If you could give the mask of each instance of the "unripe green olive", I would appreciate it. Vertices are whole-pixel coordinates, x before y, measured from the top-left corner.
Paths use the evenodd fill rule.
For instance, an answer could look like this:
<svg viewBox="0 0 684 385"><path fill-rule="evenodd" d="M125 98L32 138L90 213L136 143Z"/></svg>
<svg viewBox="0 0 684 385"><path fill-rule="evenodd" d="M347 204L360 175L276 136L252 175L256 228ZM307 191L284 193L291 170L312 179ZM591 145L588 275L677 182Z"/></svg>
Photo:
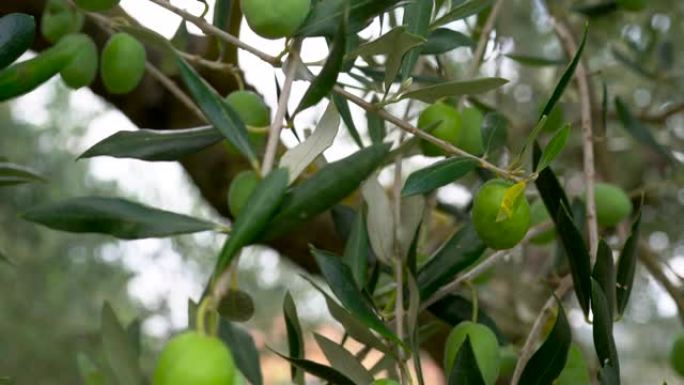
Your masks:
<svg viewBox="0 0 684 385"><path fill-rule="evenodd" d="M554 385L591 385L591 380L589 374L589 368L582 352L576 344L572 344L568 354L568 357L565 365L559 376L554 383Z"/></svg>
<svg viewBox="0 0 684 385"><path fill-rule="evenodd" d="M468 321L460 323L455 327L451 331L446 342L445 349L445 361L444 365L446 373L450 373L458 352L465 341L466 337L469 337L478 367L486 385L492 385L495 383L499 373L500 367L500 355L498 342L495 334L487 326Z"/></svg>
<svg viewBox="0 0 684 385"><path fill-rule="evenodd" d="M75 0L75 3L82 9L89 11L97 12L109 10L119 4L120 0Z"/></svg>
<svg viewBox="0 0 684 385"><path fill-rule="evenodd" d="M84 15L70 6L66 0L49 0L45 6L41 20L41 32L45 39L52 43L55 43L65 36L72 33L79 32L83 26L84 22Z"/></svg>
<svg viewBox="0 0 684 385"><path fill-rule="evenodd" d="M292 36L304 21L308 15L311 7L311 0L241 0L241 8L249 26L256 33L264 38L275 39Z"/></svg>
<svg viewBox="0 0 684 385"><path fill-rule="evenodd" d="M599 225L605 227L613 227L629 216L632 211L632 203L627 194L618 186L606 183L596 183L594 188L597 219Z"/></svg>
<svg viewBox="0 0 684 385"><path fill-rule="evenodd" d="M248 171L244 171L236 175L233 179L229 188L228 197L228 202L229 208L234 217L238 217L241 212L260 181L260 176L255 172L250 170Z"/></svg>
<svg viewBox="0 0 684 385"><path fill-rule="evenodd" d="M619 7L628 11L635 11L633 12L641 11L645 9L648 3L648 0L617 0L617 4Z"/></svg>
<svg viewBox="0 0 684 385"><path fill-rule="evenodd" d="M684 378L684 333L680 333L676 339L672 347L670 354L670 362L675 372Z"/></svg>
<svg viewBox="0 0 684 385"><path fill-rule="evenodd" d="M532 204L530 208L531 226L535 226L540 225L546 223L551 223L551 218L542 200L540 199ZM551 228L531 238L530 241L531 243L539 245L547 244L555 239L555 230Z"/></svg>
<svg viewBox="0 0 684 385"><path fill-rule="evenodd" d="M246 125L254 127L264 127L269 126L271 122L270 115L270 109L259 95L251 91L241 90L233 92L226 97L226 102L235 110Z"/></svg>
<svg viewBox="0 0 684 385"><path fill-rule="evenodd" d="M234 362L230 351L220 339L191 331L180 334L173 338L165 347L160 355L154 375L153 385L234 385L236 374Z"/></svg>
<svg viewBox="0 0 684 385"><path fill-rule="evenodd" d="M400 385L397 381L390 379L378 379L380 380L375 380L375 381L370 384L372 385Z"/></svg>
<svg viewBox="0 0 684 385"><path fill-rule="evenodd" d="M146 54L144 46L136 39L132 36L126 33L117 33L111 37L103 49L101 63L101 76L105 87L111 94L124 94L129 92L136 88L141 81L145 72Z"/></svg>
<svg viewBox="0 0 684 385"><path fill-rule="evenodd" d="M506 190L513 185L509 182L499 179L489 181L482 186L475 197L472 213L472 220L478 235L486 245L494 249L509 249L519 243L525 236L530 226L530 210L527 199L523 196L508 217L497 221Z"/></svg>
<svg viewBox="0 0 684 385"><path fill-rule="evenodd" d="M469 107L462 110L462 126L460 136L457 142L457 146L471 154L479 156L484 153L484 148L482 136L483 115L477 108Z"/></svg>
<svg viewBox="0 0 684 385"><path fill-rule="evenodd" d="M71 39L81 46L80 47L70 63L61 70L60 74L66 85L73 89L77 89L91 84L94 80L97 74L98 62L98 56L97 47L93 40L88 36L84 34L73 34L65 37L64 40Z"/></svg>
<svg viewBox="0 0 684 385"><path fill-rule="evenodd" d="M462 124L461 114L453 107L442 102L438 102L431 105L421 112L418 121L418 128L425 130L431 129L430 134L436 137L457 146L461 134ZM424 155L429 156L437 156L446 155L442 149L431 143L424 140L420 142Z"/></svg>

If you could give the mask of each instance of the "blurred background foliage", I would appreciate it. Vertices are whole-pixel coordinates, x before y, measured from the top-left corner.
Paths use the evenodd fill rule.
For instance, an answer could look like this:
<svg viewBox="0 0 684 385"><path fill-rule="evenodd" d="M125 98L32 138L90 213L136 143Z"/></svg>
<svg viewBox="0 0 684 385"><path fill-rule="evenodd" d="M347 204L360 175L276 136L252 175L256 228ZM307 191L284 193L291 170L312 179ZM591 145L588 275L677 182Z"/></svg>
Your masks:
<svg viewBox="0 0 684 385"><path fill-rule="evenodd" d="M220 240L206 235L176 237L170 241L141 241L122 244L106 237L57 233L22 222L20 213L38 202L83 195L129 196L144 201L183 199L187 209L216 217L198 195L189 179L182 176L153 188L138 188L143 181L121 184L101 175L131 176L106 169L115 163L74 162L89 136L105 137L95 131L93 121L112 110L101 104L88 105L95 96L69 92L58 82L51 82L40 90L41 96L0 105L0 154L13 162L30 166L46 175L50 183L0 189L0 247L14 263L0 265L0 373L13 377L18 385L80 384L75 356L80 352L97 353L99 349L99 314L103 301L110 301L124 321L142 320L144 364L149 368L164 338L185 325L181 310L188 297L197 297L207 276ZM642 237L673 282L681 283L684 272L684 241L680 219L684 213L684 176L680 170L684 154L684 98L684 52L679 40L684 34L684 1L650 0L647 10L638 13L616 12L591 19L569 10L592 1L553 1L553 12L566 16L578 33L588 19L591 30L585 57L592 76L594 107L601 107L601 84L605 82L611 100L604 140L597 142L599 178L622 185L636 201L645 194ZM499 18L495 49L489 51L482 72L507 77L511 82L489 101L507 120L509 148L519 148L564 66L529 66L504 56L509 53L566 61L550 20L539 0L509 0ZM641 265L633 297L624 320L615 327L626 385L660 384L664 378L678 384L666 361L670 343L681 328L675 304ZM284 347L280 309L285 289L294 292L307 329L329 324L320 298L298 276L299 271L271 250L258 249L241 261L240 286L252 295L257 305L255 317L249 322L259 346ZM487 310L514 341L522 339L548 291L541 280L550 265L548 254L555 254L554 245L542 247L530 246L497 266L478 289ZM619 96L650 129L659 142L673 151L674 165L625 131L615 116L612 98ZM582 195L581 148L577 134L556 167L571 195ZM425 74L440 68L454 78L461 78L467 71L471 53L463 47L423 67ZM571 86L562 101L559 121L579 122L578 98ZM588 353L591 348L591 333L578 310L569 312L578 338ZM437 197L449 202L456 191L471 190L478 183L474 178L442 190ZM134 178L158 181L160 169L126 161L137 170ZM279 370L264 370L273 385L289 376L285 365ZM618 246L624 234L619 231L608 240ZM152 290L140 282L146 280L166 290ZM265 354L265 365L275 365L273 357ZM457 26L465 31L476 25L473 19L469 26ZM163 267L150 276L153 264ZM173 164L171 170L178 175L183 171ZM600 123L600 110L596 109L595 120Z"/></svg>

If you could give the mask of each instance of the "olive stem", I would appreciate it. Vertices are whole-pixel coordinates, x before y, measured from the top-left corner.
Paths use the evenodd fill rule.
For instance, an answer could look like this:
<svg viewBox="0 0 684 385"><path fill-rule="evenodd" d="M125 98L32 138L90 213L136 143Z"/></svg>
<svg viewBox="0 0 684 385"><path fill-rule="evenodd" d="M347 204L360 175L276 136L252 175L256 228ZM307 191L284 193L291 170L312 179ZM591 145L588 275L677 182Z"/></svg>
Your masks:
<svg viewBox="0 0 684 385"><path fill-rule="evenodd" d="M170 2L162 0L148 0L194 24L206 34L213 35L220 39L241 49L251 53L266 62L275 66L279 66L281 63L279 59L264 52L242 41L237 37L222 30L205 21L202 17L196 16L186 11L171 4Z"/></svg>
<svg viewBox="0 0 684 385"><path fill-rule="evenodd" d="M175 84L172 80L162 73L159 69L149 62L146 62L146 69L149 74L158 81L182 103L199 118L206 122L206 118L200 109L196 105L192 99Z"/></svg>
<svg viewBox="0 0 684 385"><path fill-rule="evenodd" d="M301 39L296 39L293 43L288 60L288 66L286 66L286 75L279 100L275 116L270 127L268 140L262 166L261 175L265 176L270 172L273 167L282 129L283 129L283 123L287 110L293 83L295 78L297 67L299 60L299 52L301 45Z"/></svg>
<svg viewBox="0 0 684 385"><path fill-rule="evenodd" d="M469 280L467 280L463 283L470 289L471 293L471 297L472 307L471 311L472 313L471 320L474 324L478 322L479 308L479 303L477 289L475 285Z"/></svg>
<svg viewBox="0 0 684 385"><path fill-rule="evenodd" d="M598 230L594 190L595 180L594 149L592 111L590 92L589 80L586 68L582 60L580 60L575 71L578 90L580 95L583 154L583 167L586 190L586 217L589 235L589 241L590 255L593 261L595 260L598 247ZM577 44L567 24L562 20L554 18L553 25L556 32L568 57L572 57L577 50Z"/></svg>

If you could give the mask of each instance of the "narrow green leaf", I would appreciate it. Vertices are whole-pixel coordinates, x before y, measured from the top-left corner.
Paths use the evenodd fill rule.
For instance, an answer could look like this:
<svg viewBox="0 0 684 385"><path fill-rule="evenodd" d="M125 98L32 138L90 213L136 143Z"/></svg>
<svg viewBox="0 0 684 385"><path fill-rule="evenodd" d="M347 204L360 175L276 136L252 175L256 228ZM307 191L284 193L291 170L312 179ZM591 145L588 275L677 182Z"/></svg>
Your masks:
<svg viewBox="0 0 684 385"><path fill-rule="evenodd" d="M141 323L140 319L136 318L126 327L126 332L130 344L136 357L139 358L140 356L142 346L141 335Z"/></svg>
<svg viewBox="0 0 684 385"><path fill-rule="evenodd" d="M216 229L217 225L207 221L184 215L161 210L126 200L114 198L90 197L83 197L70 199L54 203L44 204L31 209L22 215L24 219L58 230L77 233L93 233L108 234L121 239L137 239L162 237L206 231Z"/></svg>
<svg viewBox="0 0 684 385"><path fill-rule="evenodd" d="M560 153L564 148L567 142L568 136L569 138L571 127L569 123L557 131L544 149L539 162L537 166L536 171L542 170L549 166L553 161Z"/></svg>
<svg viewBox="0 0 684 385"><path fill-rule="evenodd" d="M403 23L409 32L426 40L430 31L430 23L432 16L434 4L433 0L410 0L404 7ZM411 74L421 52L421 48L414 48L404 56L400 71L402 80L407 79Z"/></svg>
<svg viewBox="0 0 684 385"><path fill-rule="evenodd" d="M612 48L611 52L612 52L614 58L628 69L638 75L642 76L642 77L652 81L656 81L658 74L646 68L642 65L643 61L631 58L629 55L616 48Z"/></svg>
<svg viewBox="0 0 684 385"><path fill-rule="evenodd" d="M448 385L485 385L485 382L480 372L471 341L469 336L466 336L466 338L459 350L448 378Z"/></svg>
<svg viewBox="0 0 684 385"><path fill-rule="evenodd" d="M608 0L593 4L583 4L575 6L572 9L573 11L584 15L590 17L598 17L607 15L612 13L618 10L619 8L615 0Z"/></svg>
<svg viewBox="0 0 684 385"><path fill-rule="evenodd" d="M673 157L670 151L665 147L656 141L650 129L633 115L628 107L621 99L616 97L615 100L615 106L618 117L628 134L634 138L636 142L647 146L667 160L672 161Z"/></svg>
<svg viewBox="0 0 684 385"><path fill-rule="evenodd" d="M389 215L392 211L392 206L387 194L376 178L371 178L362 185L362 194L366 203L368 208L367 219L367 226L370 243L376 257L383 261L389 261L395 253L395 230L396 226L393 216Z"/></svg>
<svg viewBox="0 0 684 385"><path fill-rule="evenodd" d="M561 59L553 59L535 56L526 55L520 54L506 54L505 56L510 59L520 64L528 66L537 67L555 66L566 65L568 61Z"/></svg>
<svg viewBox="0 0 684 385"><path fill-rule="evenodd" d="M330 94L337 81L338 76L342 68L345 56L347 31L347 17L342 17L337 32L334 37L328 58L321 71L311 83L296 110L295 115L299 112L305 109L315 105L322 99Z"/></svg>
<svg viewBox="0 0 684 385"><path fill-rule="evenodd" d="M609 245L601 238L597 252L596 261L593 268L592 275L593 279L599 284L604 294L611 320L612 319L616 308L615 296L616 292L616 279L615 266L612 251Z"/></svg>
<svg viewBox="0 0 684 385"><path fill-rule="evenodd" d="M439 28L432 31L425 42L420 49L420 54L425 55L440 55L451 51L457 48L464 47L474 48L476 46L476 42L470 37L460 32L444 28Z"/></svg>
<svg viewBox="0 0 684 385"><path fill-rule="evenodd" d="M535 183L546 208L549 213L558 213L562 205L566 207L570 207L570 203L564 190L557 177L550 167L542 169ZM537 142L535 142L533 146L533 165L536 167L541 159L542 151ZM553 220L557 225L557 217L552 215Z"/></svg>
<svg viewBox="0 0 684 385"><path fill-rule="evenodd" d="M218 28L225 31L229 31L231 26L229 23L231 19L231 11L233 2L238 0L216 0L214 8L214 12L213 17L212 24Z"/></svg>
<svg viewBox="0 0 684 385"><path fill-rule="evenodd" d="M419 271L417 276L417 280L421 293L421 299L427 299L444 285L448 283L459 273L469 267L482 256L486 247L477 235L472 224L469 223L457 231L429 260Z"/></svg>
<svg viewBox="0 0 684 385"><path fill-rule="evenodd" d="M370 137L373 144L381 143L384 141L387 132L386 127L385 120L380 117L376 112L372 111L367 111L366 114L368 132ZM374 104L378 102L377 98L374 97L372 101Z"/></svg>
<svg viewBox="0 0 684 385"><path fill-rule="evenodd" d="M0 17L0 69L4 68L12 63L32 46L35 36L35 32L36 26L34 17L23 13L11 13Z"/></svg>
<svg viewBox="0 0 684 385"><path fill-rule="evenodd" d="M442 321L453 327L464 321L471 321L473 318L473 304L470 300L458 295L448 295L428 307L429 311ZM491 329L496 334L500 344L503 345L507 343L507 339L498 327L493 319L482 309L478 309L478 313L477 322Z"/></svg>
<svg viewBox="0 0 684 385"><path fill-rule="evenodd" d="M332 366L348 377L357 384L369 384L373 382L373 377L370 373L356 357L338 343L331 340L319 334L314 333L314 338L328 361Z"/></svg>
<svg viewBox="0 0 684 385"><path fill-rule="evenodd" d="M540 117L550 115L557 102L559 101L567 86L573 78L575 71L580 60L585 46L588 33L588 23L585 27L584 32L576 53L561 77L552 94L541 113Z"/></svg>
<svg viewBox="0 0 684 385"><path fill-rule="evenodd" d="M152 161L175 161L201 150L224 139L223 135L212 126L163 131L155 130L120 131L102 140L80 155L78 159L102 156L109 156L119 158L131 158Z"/></svg>
<svg viewBox="0 0 684 385"><path fill-rule="evenodd" d="M368 236L366 220L366 212L365 208L360 208L356 214L353 223L349 236L346 243L343 258L344 263L348 266L352 273L357 287L362 288L366 285L367 269L370 251L370 241Z"/></svg>
<svg viewBox="0 0 684 385"><path fill-rule="evenodd" d="M320 0L314 4L312 9L308 17L296 33L296 36L304 37L321 36L333 36L345 12L345 7L348 7L349 17L349 21L348 32L357 32L366 27L372 18L386 11L401 1L398 0Z"/></svg>
<svg viewBox="0 0 684 385"><path fill-rule="evenodd" d="M282 201L288 185L288 174L287 170L279 168L268 174L257 186L246 203L240 214L236 219L229 237L225 243L218 258L214 273L215 279L228 267L239 250L257 240L269 223Z"/></svg>
<svg viewBox="0 0 684 385"><path fill-rule="evenodd" d="M283 306L283 310L287 333L289 352L290 357L301 359L305 357L305 348L302 330L300 324L296 306L290 293L287 292L284 299ZM303 385L304 378L303 376L303 372L293 365L291 368L291 377L293 381L299 385Z"/></svg>
<svg viewBox="0 0 684 385"><path fill-rule="evenodd" d="M289 191L284 199L281 207L262 239L272 239L287 232L293 231L296 226L329 209L357 189L362 182L378 167L383 163L389 151L389 145L380 144L367 147L341 160L328 164L311 177L296 186Z"/></svg>
<svg viewBox="0 0 684 385"><path fill-rule="evenodd" d="M469 158L457 157L454 157L445 159L425 168L419 170L412 173L407 179L402 190L402 196L406 197L419 194L429 193L438 188L454 182L476 168L477 162Z"/></svg>
<svg viewBox="0 0 684 385"><path fill-rule="evenodd" d="M350 135L359 148L363 148L364 146L360 135L352 117L348 101L339 95L335 93L331 94L331 99L334 103L344 123L347 128Z"/></svg>
<svg viewBox="0 0 684 385"><path fill-rule="evenodd" d="M263 381L259 357L259 352L256 347L253 339L247 330L224 319L220 319L218 337L230 348L237 367L247 380L253 385L262 385Z"/></svg>
<svg viewBox="0 0 684 385"><path fill-rule="evenodd" d="M8 162L0 161L0 187L39 182L46 182L46 179L36 171L28 167Z"/></svg>
<svg viewBox="0 0 684 385"><path fill-rule="evenodd" d="M256 168L258 161L249 141L246 128L239 116L218 94L192 67L185 62L182 58L178 57L177 60L181 76L190 94L204 114L208 121L226 137L232 145L240 151L252 164Z"/></svg>
<svg viewBox="0 0 684 385"><path fill-rule="evenodd" d="M494 2L494 0L468 0L454 7L450 11L433 22L432 29L449 23L454 21L461 20L479 13L490 7Z"/></svg>
<svg viewBox="0 0 684 385"><path fill-rule="evenodd" d="M135 350L131 345L126 331L122 326L110 305L106 302L102 309L101 318L101 330L104 353L107 361L115 374L119 384L142 385L144 380L139 364Z"/></svg>
<svg viewBox="0 0 684 385"><path fill-rule="evenodd" d="M414 241L415 236L419 229L424 217L426 203L426 199L422 196L413 196L400 200L400 215L401 221L397 224L395 229L396 233L395 237L397 245L397 250L400 258L405 259L409 253Z"/></svg>
<svg viewBox="0 0 684 385"><path fill-rule="evenodd" d="M617 378L619 379L619 363L617 351L613 335L613 319L611 314L610 307L600 283L592 278L592 294L591 303L593 318L593 335L594 345L601 367L609 366L618 374Z"/></svg>
<svg viewBox="0 0 684 385"><path fill-rule="evenodd" d="M631 233L624 245L618 261L616 277L616 294L617 314L622 315L626 309L633 286L636 269L636 264L637 258L639 237L640 233L641 213L639 213L631 228Z"/></svg>
<svg viewBox="0 0 684 385"><path fill-rule="evenodd" d="M400 26L391 30L377 39L359 46L356 50L349 54L349 57L383 55L387 56L385 67L384 84L386 91L397 77L402 64L402 59L406 53L412 49L417 47L424 43L426 39L418 35L408 32L406 27Z"/></svg>
<svg viewBox="0 0 684 385"><path fill-rule="evenodd" d="M554 326L545 341L541 346L532 356L525 367L518 383L528 385L549 385L558 377L565 365L572 340L571 333L571 329L564 310L559 302L558 314Z"/></svg>
<svg viewBox="0 0 684 385"><path fill-rule="evenodd" d="M324 251L312 248L312 252L323 275L334 294L347 309L366 325L380 334L398 344L403 345L403 341L400 340L376 314L372 306L357 287L354 281L353 275L347 266L343 264L341 258Z"/></svg>
<svg viewBox="0 0 684 385"><path fill-rule="evenodd" d="M81 379L85 385L106 385L106 379L103 373L99 370L95 364L89 357L82 353L77 353L77 363Z"/></svg>
<svg viewBox="0 0 684 385"><path fill-rule="evenodd" d="M496 77L482 78L472 80L460 81L454 81L446 82L417 89L404 93L400 99L414 99L422 101L426 103L433 103L442 98L447 97L452 97L468 95L473 95L487 92L498 88L509 82L508 80Z"/></svg>
<svg viewBox="0 0 684 385"><path fill-rule="evenodd" d="M341 385L358 385L344 374L335 369L315 362L304 359L299 359L283 355L273 350L272 351L282 358L290 362L291 364L296 366L307 372L332 384Z"/></svg>
<svg viewBox="0 0 684 385"><path fill-rule="evenodd" d="M561 240L567 256L574 284L574 289L581 307L585 314L588 315L591 295L591 275L590 256L582 234L573 220L570 213L565 205L562 205L556 215L557 232Z"/></svg>
<svg viewBox="0 0 684 385"><path fill-rule="evenodd" d="M330 103L317 125L313 133L306 140L295 147L288 150L280 159L280 167L287 169L289 173L289 182L293 183L306 168L310 164L329 147L333 144L334 140L337 135L340 123L340 116L337 111L334 104Z"/></svg>

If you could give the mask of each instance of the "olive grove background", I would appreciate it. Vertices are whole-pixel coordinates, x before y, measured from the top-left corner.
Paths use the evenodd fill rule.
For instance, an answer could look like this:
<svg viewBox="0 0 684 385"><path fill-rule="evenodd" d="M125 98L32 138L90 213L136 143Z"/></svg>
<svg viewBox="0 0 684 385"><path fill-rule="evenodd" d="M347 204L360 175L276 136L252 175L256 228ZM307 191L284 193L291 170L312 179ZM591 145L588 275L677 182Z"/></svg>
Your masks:
<svg viewBox="0 0 684 385"><path fill-rule="evenodd" d="M217 145L178 164L101 159L75 162L76 157L92 144L119 130L139 127L165 129L193 126L192 118L150 78L131 95L116 98L105 95L99 84L91 90L69 91L56 79L14 102L0 104L0 155L39 170L50 179L48 183L0 190L0 247L12 263L0 263L0 374L15 377L17 384L78 384L77 353L98 353L99 310L104 300L112 302L125 322L140 321L146 367L150 368L163 339L186 325L186 299L199 296L221 240L206 234L122 243L103 236L61 234L20 221L19 213L38 202L80 195L126 196L178 212L199 212L223 221L229 218L225 197L230 178L244 167ZM584 57L592 74L594 106L600 107L602 81L606 83L611 100L605 140L597 141L597 165L600 178L623 186L636 201L644 192L642 261L661 278L655 280L646 265L640 264L634 294L623 322L616 324L616 339L627 385L683 383L671 373L666 359L671 341L683 326L682 304L676 304L663 288L664 280L681 293L684 274L684 175L680 169L684 158L684 48L679 40L684 33L684 1L654 0L643 13L616 12L590 20L590 35ZM494 100L508 121L506 142L519 148L564 66L531 66L505 56L509 53L567 61L549 18L537 0L507 0L497 22L494 48L487 53L482 72L511 80ZM330 218L318 218L299 234L252 251L253 258L241 258L240 284L258 303L256 316L249 322L259 346L285 344L280 309L285 287L297 296L307 328L318 327L333 333L337 326L330 322L320 298L298 275L303 270L316 272L309 253L301 252L313 237L323 248L340 249ZM479 291L483 305L512 341L523 339L548 293L542 281L547 250L528 245L495 268ZM672 160L627 132L616 117L612 101L617 96L652 130L658 142L671 152ZM169 37L180 21L143 0L122 0L122 9ZM273 69L240 52L239 62L247 80L274 106ZM582 194L580 139L568 146L556 168L570 194ZM460 47L438 62L426 61L425 74L438 67L456 77L466 72L471 50ZM460 208L467 206L477 179L465 179L440 191L437 199ZM267 384L288 384L289 368L266 351L263 356ZM0 14L19 11L40 16L43 0L2 0ZM571 86L562 100L562 120L579 122L578 97ZM576 337L591 347L591 329L583 323L582 311L569 309ZM570 11L578 1L554 1L578 32L588 18ZM262 41L243 26L241 35L276 55L282 42ZM194 34L188 49L211 56L213 46ZM223 93L235 88L232 78L208 76ZM297 119L302 127L313 125L322 111L313 109ZM350 151L343 142L325 153L331 160L342 157ZM325 55L315 41L304 48L314 61ZM202 8L195 0L172 1L175 5L197 11ZM435 230L435 238L450 232L448 219ZM476 22L468 19L469 25L457 22L448 27L465 31ZM101 41L105 39L93 24L85 30ZM416 156L416 168L431 160ZM367 31L369 37L381 27L373 24ZM34 49L42 50L47 43L39 41ZM305 86L295 87L295 95L301 95ZM346 132L341 130L341 137L351 144ZM362 111L353 111L363 121Z"/></svg>

